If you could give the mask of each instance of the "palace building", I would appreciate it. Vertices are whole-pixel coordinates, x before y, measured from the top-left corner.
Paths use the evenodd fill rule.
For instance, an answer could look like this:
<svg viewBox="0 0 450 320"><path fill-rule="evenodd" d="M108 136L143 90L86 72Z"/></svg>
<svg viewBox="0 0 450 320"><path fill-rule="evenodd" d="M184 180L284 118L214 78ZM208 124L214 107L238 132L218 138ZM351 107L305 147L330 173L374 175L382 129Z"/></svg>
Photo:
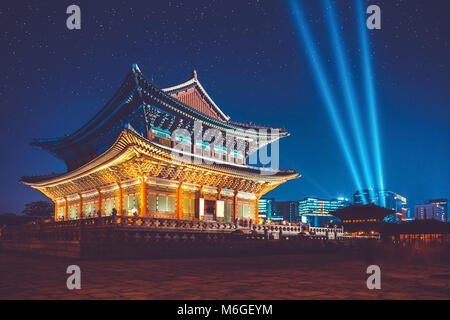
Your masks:
<svg viewBox="0 0 450 320"><path fill-rule="evenodd" d="M38 140L31 143L51 153L66 164L67 172L43 176L23 177L20 182L39 190L55 202L55 221L63 221L114 215L180 219L234 222L240 219L260 223L258 216L258 201L262 195L288 180L299 177L295 170L279 170L275 168L264 168L249 163L249 159L261 148L289 134L282 128L270 128L232 121L212 100L198 80L195 70L188 81L172 87L160 89L143 76L138 66L134 64L120 87L102 109L78 130L61 138Z"/></svg>
<svg viewBox="0 0 450 320"><path fill-rule="evenodd" d="M330 212L329 214L340 219L340 223L344 226L346 231L354 234L361 233L380 232L387 223L383 220L389 216L395 214L395 210L392 210L373 204L374 203L366 205L353 205Z"/></svg>

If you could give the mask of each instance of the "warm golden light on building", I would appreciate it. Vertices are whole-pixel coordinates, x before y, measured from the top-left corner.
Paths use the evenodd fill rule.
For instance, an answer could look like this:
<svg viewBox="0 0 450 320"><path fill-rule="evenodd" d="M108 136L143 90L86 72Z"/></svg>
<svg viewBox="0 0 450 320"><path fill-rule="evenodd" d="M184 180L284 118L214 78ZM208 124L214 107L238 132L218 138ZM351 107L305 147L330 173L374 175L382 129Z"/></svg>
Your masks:
<svg viewBox="0 0 450 320"><path fill-rule="evenodd" d="M300 176L293 170L275 170L269 174L263 173L261 168L248 165L247 160L249 154L287 134L283 129L278 136L266 131L272 129L232 122L215 104L198 81L196 74L189 80L177 86L161 90L152 85L141 73L138 66L134 66L114 97L91 121L74 133L61 139L41 140L34 143L56 155L67 164L68 172L41 177L24 177L21 182L39 190L55 202L55 220L60 221L111 215L115 213L126 216L138 215L142 217L227 221L231 222L240 219L260 223L258 216L258 198L286 181ZM195 134L208 138L206 129L214 129L226 136L227 147L196 139ZM182 129L193 133L194 138L176 133ZM244 144L243 150L239 150L239 144ZM198 129L197 122L204 128ZM257 129L264 133L256 134Z"/></svg>

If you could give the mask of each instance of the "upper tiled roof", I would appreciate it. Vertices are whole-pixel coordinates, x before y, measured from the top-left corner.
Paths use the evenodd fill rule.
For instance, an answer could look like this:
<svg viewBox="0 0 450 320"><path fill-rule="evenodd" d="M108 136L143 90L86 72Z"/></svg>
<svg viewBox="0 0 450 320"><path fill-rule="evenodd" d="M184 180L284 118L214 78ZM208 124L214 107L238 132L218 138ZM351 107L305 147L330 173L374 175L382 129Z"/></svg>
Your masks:
<svg viewBox="0 0 450 320"><path fill-rule="evenodd" d="M208 94L197 78L197 74L195 70L194 70L190 79L178 85L162 89L162 90L178 100L203 113L211 117L224 121L230 120L230 117L225 114L216 104Z"/></svg>

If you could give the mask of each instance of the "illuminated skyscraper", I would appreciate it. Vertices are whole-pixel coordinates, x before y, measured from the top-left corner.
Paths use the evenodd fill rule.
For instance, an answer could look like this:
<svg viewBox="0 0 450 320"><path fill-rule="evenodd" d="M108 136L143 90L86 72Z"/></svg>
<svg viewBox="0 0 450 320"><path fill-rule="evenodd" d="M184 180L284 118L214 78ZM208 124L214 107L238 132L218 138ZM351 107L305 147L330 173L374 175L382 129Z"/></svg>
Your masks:
<svg viewBox="0 0 450 320"><path fill-rule="evenodd" d="M347 198L340 197L335 199L325 200L316 198L308 197L299 201L299 215L315 213L316 214L325 214L339 209L348 206L349 202Z"/></svg>
<svg viewBox="0 0 450 320"><path fill-rule="evenodd" d="M277 211L279 215L283 216L284 220L291 221L289 222L297 221L299 216L299 201L284 201L282 202L277 202Z"/></svg>
<svg viewBox="0 0 450 320"><path fill-rule="evenodd" d="M275 199L273 198L262 198L258 200L258 213L259 217L264 219L266 220L271 219L274 214L275 204Z"/></svg>
<svg viewBox="0 0 450 320"><path fill-rule="evenodd" d="M358 191L355 192L353 196L353 204L358 205L364 204L364 199L367 199L367 203L371 203L390 209L395 210L395 212L400 214L402 221L409 217L409 209L407 206L407 200L406 198L391 191L387 190L368 189L364 189L362 194Z"/></svg>
<svg viewBox="0 0 450 320"><path fill-rule="evenodd" d="M437 204L432 203L430 204L415 205L415 211L416 219L421 219L419 220L428 219L433 219L445 222L445 216L443 207L442 207Z"/></svg>
<svg viewBox="0 0 450 320"><path fill-rule="evenodd" d="M304 199L299 201L298 209L299 213L302 223L309 224L312 226L318 227L323 226L329 223L336 223L339 219L327 213L349 206L350 203L347 198L341 197L334 199L327 200L310 197Z"/></svg>
<svg viewBox="0 0 450 320"><path fill-rule="evenodd" d="M448 199L442 198L438 199L436 199L430 200L427 202L430 204L435 204L443 208L444 212L444 220L442 221L450 221L449 219L448 212Z"/></svg>

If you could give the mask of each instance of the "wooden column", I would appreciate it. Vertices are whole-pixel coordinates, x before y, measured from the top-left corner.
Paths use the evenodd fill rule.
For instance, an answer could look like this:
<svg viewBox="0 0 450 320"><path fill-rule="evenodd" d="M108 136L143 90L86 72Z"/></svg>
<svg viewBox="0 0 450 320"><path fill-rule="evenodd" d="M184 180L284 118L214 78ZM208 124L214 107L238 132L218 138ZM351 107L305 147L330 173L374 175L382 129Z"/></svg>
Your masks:
<svg viewBox="0 0 450 320"><path fill-rule="evenodd" d="M118 183L119 191L119 202L118 215L123 215L123 190L121 186L120 182Z"/></svg>
<svg viewBox="0 0 450 320"><path fill-rule="evenodd" d="M183 204L182 187L182 183L180 183L177 189L177 219L182 219L183 217Z"/></svg>
<svg viewBox="0 0 450 320"><path fill-rule="evenodd" d="M260 197L256 197L255 204L255 224L259 224L259 205L258 200L259 202Z"/></svg>
<svg viewBox="0 0 450 320"><path fill-rule="evenodd" d="M145 217L147 214L147 197L146 184L144 179L141 180L140 191L140 215L141 217Z"/></svg>
<svg viewBox="0 0 450 320"><path fill-rule="evenodd" d="M54 220L57 221L58 219L58 202L59 201L55 200L55 215Z"/></svg>
<svg viewBox="0 0 450 320"><path fill-rule="evenodd" d="M217 201L219 201L221 200L221 190L222 190L221 188L217 188ZM217 220L217 202L216 203L216 207L214 220L218 221ZM225 211L225 208L224 209Z"/></svg>
<svg viewBox="0 0 450 320"><path fill-rule="evenodd" d="M67 197L65 197L65 208L64 221L67 221L68 219L68 205L69 205Z"/></svg>
<svg viewBox="0 0 450 320"><path fill-rule="evenodd" d="M221 194L222 188L218 188L217 191L217 200L221 200Z"/></svg>
<svg viewBox="0 0 450 320"><path fill-rule="evenodd" d="M100 216L102 216L101 212L102 210L102 197L101 190L100 188L96 189L98 190L98 206L96 214L95 212L95 217L97 217L97 213L100 212Z"/></svg>
<svg viewBox="0 0 450 320"><path fill-rule="evenodd" d="M83 200L82 195L83 194L79 193L80 200L79 201L79 219L83 218L82 217L83 207Z"/></svg>
<svg viewBox="0 0 450 320"><path fill-rule="evenodd" d="M196 202L196 212L195 216L199 221L201 217L200 214L200 199L202 196L202 192L203 186L200 186L198 191L196 193L195 204Z"/></svg>
<svg viewBox="0 0 450 320"><path fill-rule="evenodd" d="M233 203L233 220L236 221L237 221L238 215L238 191L236 191L234 192Z"/></svg>

